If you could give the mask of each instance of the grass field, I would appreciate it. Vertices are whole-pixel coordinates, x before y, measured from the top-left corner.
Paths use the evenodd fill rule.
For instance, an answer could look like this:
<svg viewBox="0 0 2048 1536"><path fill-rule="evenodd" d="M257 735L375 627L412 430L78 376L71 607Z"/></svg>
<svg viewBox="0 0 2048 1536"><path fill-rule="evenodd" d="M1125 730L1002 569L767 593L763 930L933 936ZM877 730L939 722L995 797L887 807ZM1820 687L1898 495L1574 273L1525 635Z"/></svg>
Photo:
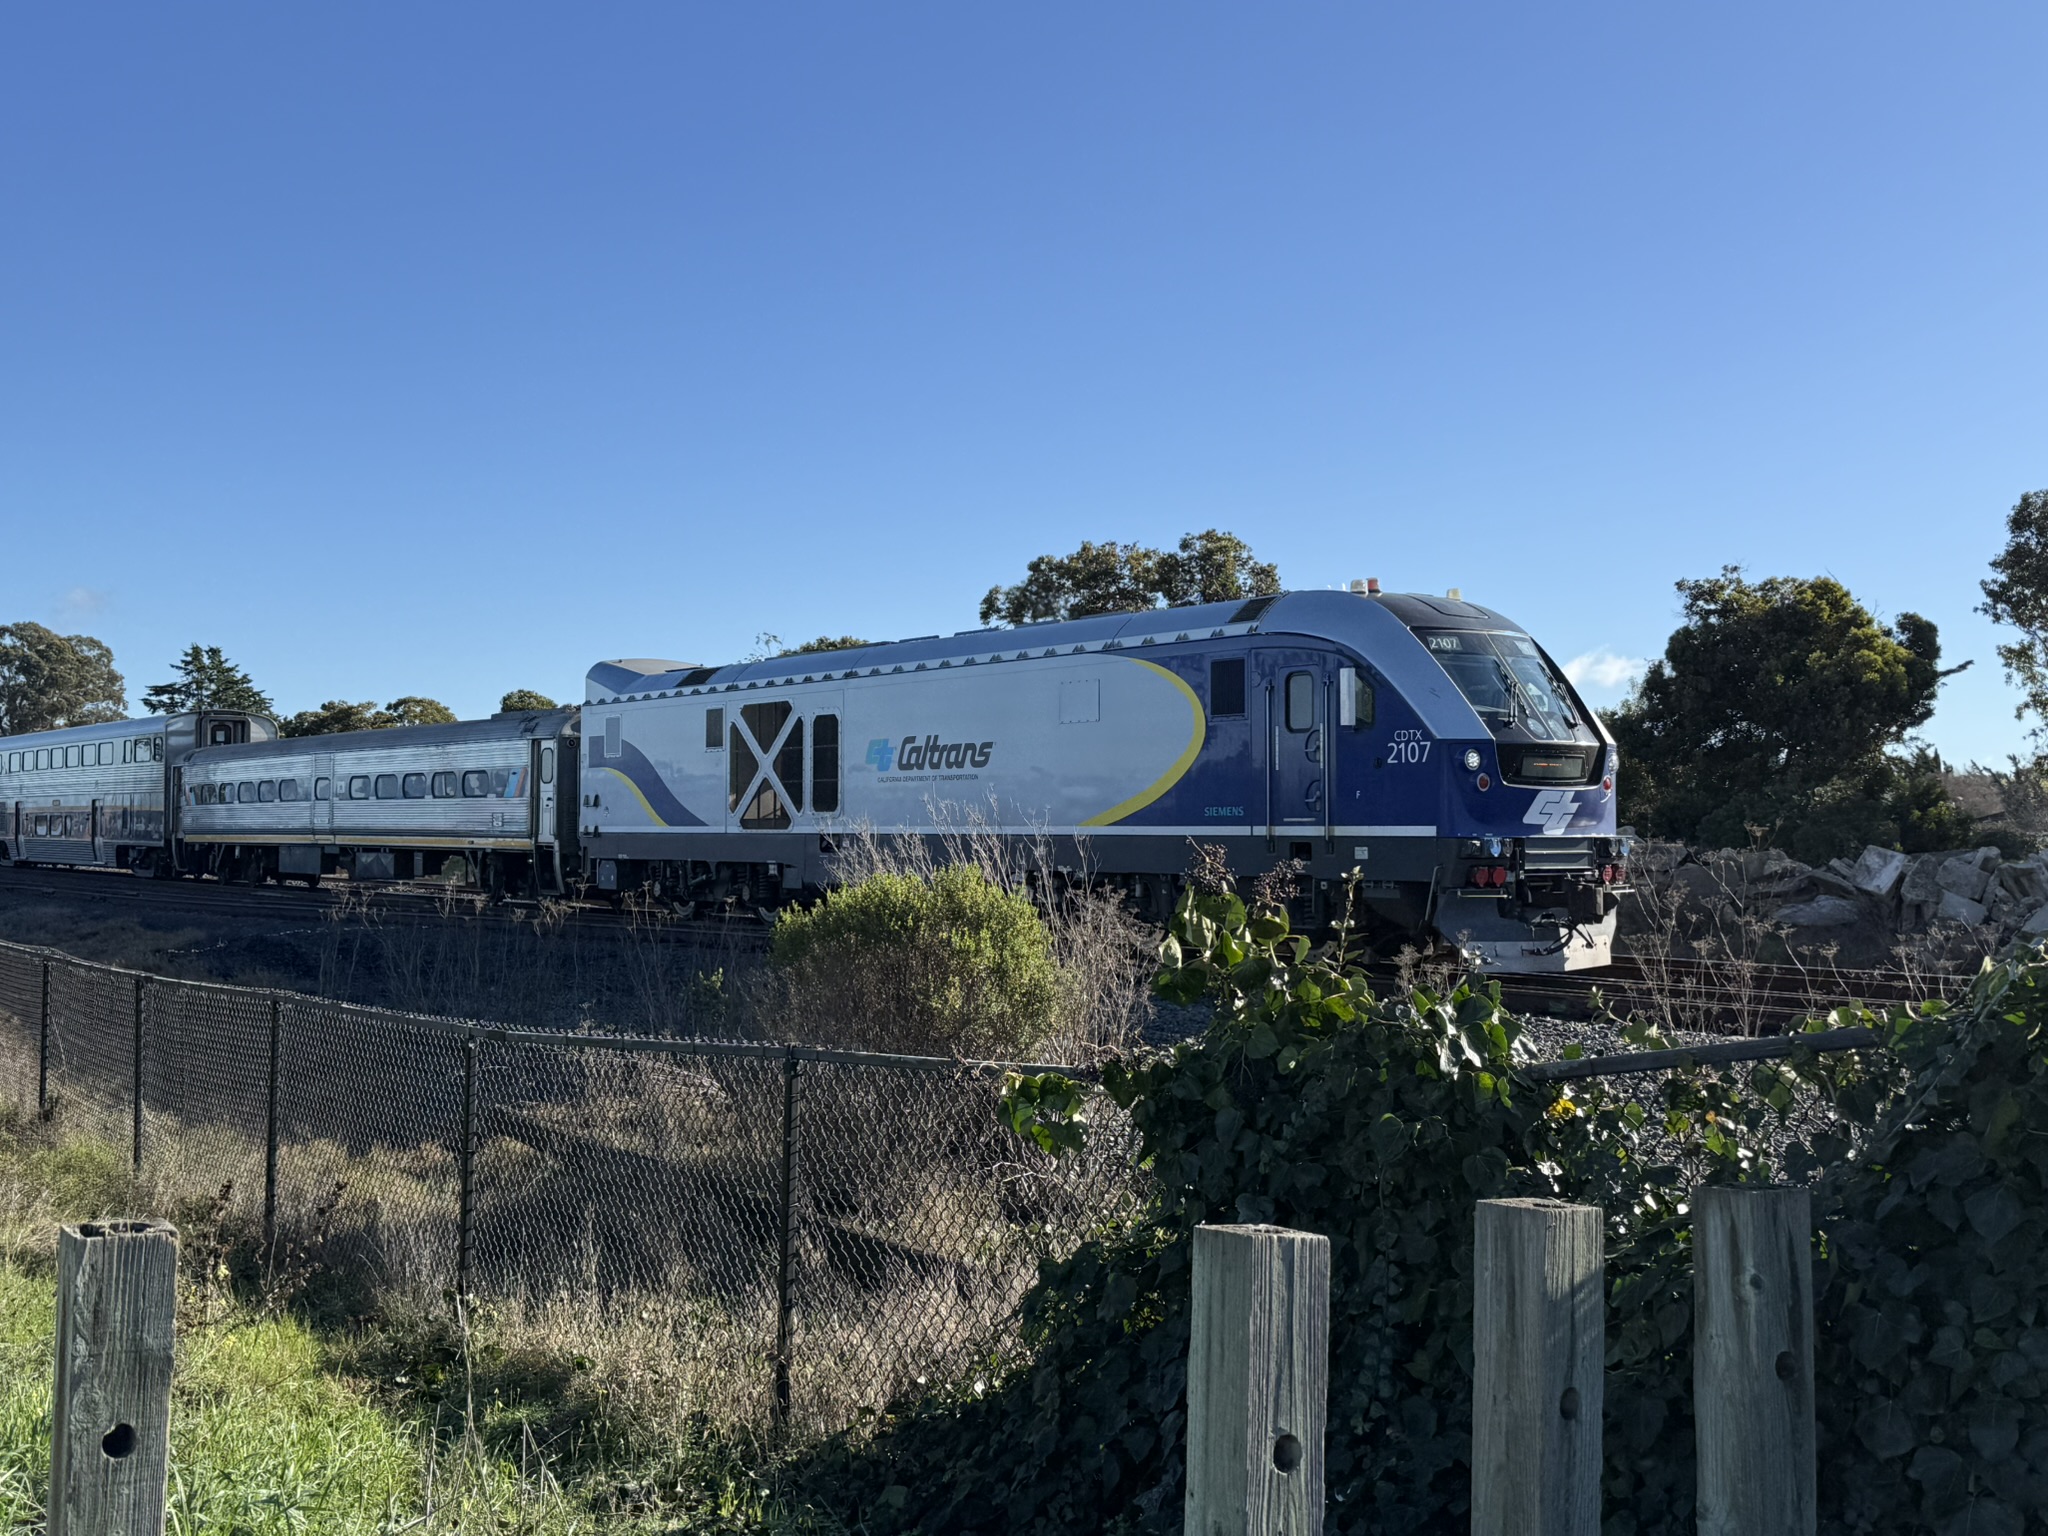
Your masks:
<svg viewBox="0 0 2048 1536"><path fill-rule="evenodd" d="M61 1222L153 1209L173 1217L186 1235L172 1426L169 1531L242 1536L478 1532L832 1532L832 1523L777 1499L773 1456L713 1431L702 1418L667 1414L658 1394L638 1393L588 1357L555 1350L528 1325L500 1329L487 1312L465 1326L393 1305L368 1316L326 1319L317 1301L253 1283L248 1254L205 1206L164 1207L162 1192L134 1186L123 1158L106 1144L55 1138L40 1125L0 1120L0 1531L40 1530L48 1473L55 1230Z"/></svg>

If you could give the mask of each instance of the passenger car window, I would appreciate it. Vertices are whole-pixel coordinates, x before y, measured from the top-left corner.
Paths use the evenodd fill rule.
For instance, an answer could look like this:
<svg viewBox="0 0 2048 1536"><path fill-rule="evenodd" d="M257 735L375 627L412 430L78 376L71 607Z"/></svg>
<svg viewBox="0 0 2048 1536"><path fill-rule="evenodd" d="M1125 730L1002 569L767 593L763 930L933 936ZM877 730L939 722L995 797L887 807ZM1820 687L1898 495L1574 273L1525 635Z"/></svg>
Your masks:
<svg viewBox="0 0 2048 1536"><path fill-rule="evenodd" d="M375 797L379 799L399 799L399 784L397 774L380 774L375 777Z"/></svg>
<svg viewBox="0 0 2048 1536"><path fill-rule="evenodd" d="M1316 691L1314 674L1304 671L1288 673L1285 686L1285 706L1286 728L1292 732L1305 732L1313 728L1316 722Z"/></svg>
<svg viewBox="0 0 2048 1536"><path fill-rule="evenodd" d="M705 731L705 749L712 751L722 750L725 744L725 710L721 707L707 709Z"/></svg>
<svg viewBox="0 0 2048 1536"><path fill-rule="evenodd" d="M258 788L258 800L262 803L269 803L275 801L277 797L277 789L276 782L271 780L259 781Z"/></svg>
<svg viewBox="0 0 2048 1536"><path fill-rule="evenodd" d="M621 728L620 717L614 715L605 718L603 725L604 755L608 758L620 757L622 751Z"/></svg>
<svg viewBox="0 0 2048 1536"><path fill-rule="evenodd" d="M458 792L457 774L452 771L439 771L432 776L432 795L436 798L452 798L457 796Z"/></svg>
<svg viewBox="0 0 2048 1536"><path fill-rule="evenodd" d="M504 797L510 780L510 771L501 768L492 770L490 774L492 795L498 797Z"/></svg>
<svg viewBox="0 0 2048 1536"><path fill-rule="evenodd" d="M370 797L371 790L369 777L365 775L356 775L350 777L348 781L348 797L352 799L365 799Z"/></svg>
<svg viewBox="0 0 2048 1536"><path fill-rule="evenodd" d="M237 802L242 803L255 803L257 799L256 784L252 781L240 781L237 787Z"/></svg>
<svg viewBox="0 0 2048 1536"><path fill-rule="evenodd" d="M482 770L470 770L462 773L461 784L462 792L465 797L478 798L487 796L489 792L489 776Z"/></svg>
<svg viewBox="0 0 2048 1536"><path fill-rule="evenodd" d="M296 802L302 798L300 785L296 778L283 778L278 781L278 797L280 801Z"/></svg>
<svg viewBox="0 0 2048 1536"><path fill-rule="evenodd" d="M1210 697L1209 712L1212 717L1245 715L1245 660L1239 657L1213 660L1210 665Z"/></svg>
<svg viewBox="0 0 2048 1536"><path fill-rule="evenodd" d="M103 765L111 765L114 760L114 744L110 742L100 742L98 746L98 764Z"/></svg>
<svg viewBox="0 0 2048 1536"><path fill-rule="evenodd" d="M838 811L840 790L839 745L839 720L836 714L820 714L812 721L812 757L811 802L814 812L828 814Z"/></svg>
<svg viewBox="0 0 2048 1536"><path fill-rule="evenodd" d="M428 782L426 773L412 772L404 775L402 788L403 798L410 799L426 798L428 794Z"/></svg>
<svg viewBox="0 0 2048 1536"><path fill-rule="evenodd" d="M327 777L317 777L314 783L314 799L320 801L328 801L331 797L331 780Z"/></svg>

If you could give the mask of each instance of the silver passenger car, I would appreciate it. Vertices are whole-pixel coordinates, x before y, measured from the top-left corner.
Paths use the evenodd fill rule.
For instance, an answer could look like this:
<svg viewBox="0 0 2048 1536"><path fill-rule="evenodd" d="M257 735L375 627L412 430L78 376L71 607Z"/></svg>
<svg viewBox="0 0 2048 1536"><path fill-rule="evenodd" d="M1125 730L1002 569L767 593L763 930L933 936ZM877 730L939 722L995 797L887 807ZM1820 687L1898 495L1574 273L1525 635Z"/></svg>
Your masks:
<svg viewBox="0 0 2048 1536"><path fill-rule="evenodd" d="M482 721L288 739L193 754L179 769L179 828L185 868L252 882L273 878L314 881L342 870L358 881L440 875L459 859L458 875L489 889L560 893L573 871L576 818L576 710L506 714Z"/></svg>
<svg viewBox="0 0 2048 1536"><path fill-rule="evenodd" d="M269 740L276 732L268 717L237 712L200 712L96 724L0 738L0 859L16 863L122 867L166 875L173 872L174 827L168 790L174 763L198 748Z"/></svg>

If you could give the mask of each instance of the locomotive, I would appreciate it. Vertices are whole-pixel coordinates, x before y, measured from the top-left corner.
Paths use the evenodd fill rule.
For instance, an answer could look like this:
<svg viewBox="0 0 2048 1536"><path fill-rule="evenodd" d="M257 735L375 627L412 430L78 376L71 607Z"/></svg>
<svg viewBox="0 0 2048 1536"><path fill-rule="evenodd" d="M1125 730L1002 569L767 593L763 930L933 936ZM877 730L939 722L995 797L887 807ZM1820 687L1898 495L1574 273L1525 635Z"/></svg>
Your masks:
<svg viewBox="0 0 2048 1536"><path fill-rule="evenodd" d="M206 716L43 733L2 743L0 857L32 862L124 864L150 873L314 880L342 870L359 880L448 872L487 889L769 907L831 886L839 842L854 833L943 844L961 833L1024 842L1046 859L1045 878L1112 884L1159 918L1172 908L1194 841L1218 845L1240 876L1292 865L1306 922L1333 920L1350 891L1368 936L1388 942L1449 942L1487 970L1564 970L1608 963L1628 845L1616 830L1614 741L1538 643L1503 614L1461 598L1387 593L1355 587L986 629L719 667L650 660L603 661L589 668L581 707L456 724L282 740L261 717ZM158 819L106 837L101 822L121 792L91 733L160 732ZM64 768L17 767L58 752ZM66 835L50 833L61 800Z"/></svg>

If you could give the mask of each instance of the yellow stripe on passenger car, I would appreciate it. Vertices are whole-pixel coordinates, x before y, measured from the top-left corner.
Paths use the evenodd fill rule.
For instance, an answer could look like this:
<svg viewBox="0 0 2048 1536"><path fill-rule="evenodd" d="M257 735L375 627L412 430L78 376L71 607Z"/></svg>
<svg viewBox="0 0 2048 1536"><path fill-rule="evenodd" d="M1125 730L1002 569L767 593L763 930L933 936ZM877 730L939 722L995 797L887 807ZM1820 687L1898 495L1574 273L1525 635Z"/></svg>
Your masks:
<svg viewBox="0 0 2048 1536"><path fill-rule="evenodd" d="M1205 740L1206 720L1200 700L1191 687L1177 674L1159 665L1133 657L1119 657L1160 674L1175 685L1185 697L1192 711L1193 729L1187 746L1164 775L1139 794L1079 824L1090 827L1106 827L1148 806L1163 796L1182 778L1195 761Z"/></svg>

